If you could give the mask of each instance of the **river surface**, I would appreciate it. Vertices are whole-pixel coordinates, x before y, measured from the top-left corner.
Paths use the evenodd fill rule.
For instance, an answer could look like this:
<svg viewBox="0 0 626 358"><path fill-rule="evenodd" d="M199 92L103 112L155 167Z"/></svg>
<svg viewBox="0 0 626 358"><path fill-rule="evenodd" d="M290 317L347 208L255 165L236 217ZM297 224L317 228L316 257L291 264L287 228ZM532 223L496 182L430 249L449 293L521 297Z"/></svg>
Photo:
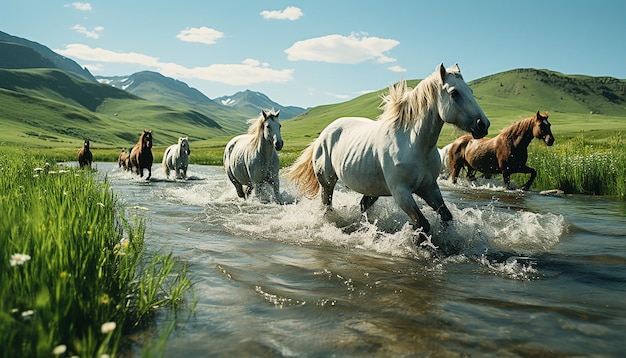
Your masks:
<svg viewBox="0 0 626 358"><path fill-rule="evenodd" d="M154 164L152 181L141 180L111 163L97 163L98 175L107 177L128 217L140 212L147 220L146 242L150 251L172 252L177 261L188 264L196 305L194 314L177 325L170 337L165 350L165 357L239 357L258 356L313 357L491 356L495 357L558 356L623 356L626 352L626 202L607 198L576 196L549 196L504 190L497 181L455 186L440 180L443 196L455 220L445 228L431 209L422 210L432 225L432 242L437 248L416 245L407 217L390 198L380 198L363 219L359 212L360 195L338 186L334 200L334 213L324 216L319 197L311 200L298 196L293 187L281 186L284 204L266 204L256 199L240 200L221 167L190 165L189 180L167 179L159 165Z"/></svg>

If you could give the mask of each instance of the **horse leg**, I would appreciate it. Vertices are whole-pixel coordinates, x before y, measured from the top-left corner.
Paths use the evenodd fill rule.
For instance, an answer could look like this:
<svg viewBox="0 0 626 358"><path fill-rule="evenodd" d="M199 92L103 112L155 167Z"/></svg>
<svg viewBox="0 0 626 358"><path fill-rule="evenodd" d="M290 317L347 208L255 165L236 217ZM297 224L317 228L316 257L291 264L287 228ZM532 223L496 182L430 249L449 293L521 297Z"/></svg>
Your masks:
<svg viewBox="0 0 626 358"><path fill-rule="evenodd" d="M273 189L274 198L276 202L280 204L282 202L280 194L279 184L279 180L278 179L274 179L269 183L272 185Z"/></svg>
<svg viewBox="0 0 626 358"><path fill-rule="evenodd" d="M452 220L453 216L445 204L439 187L437 183L433 182L430 186L423 189L419 190L418 195L425 200L428 205L435 210L445 224Z"/></svg>
<svg viewBox="0 0 626 358"><path fill-rule="evenodd" d="M451 175L453 185L457 183L457 179L463 166L463 163L459 164L459 161L455 161L452 166Z"/></svg>
<svg viewBox="0 0 626 358"><path fill-rule="evenodd" d="M535 179L537 174L536 170L527 166L525 166L519 171L522 173L530 173L530 177L528 181L522 186L522 190L528 191Z"/></svg>
<svg viewBox="0 0 626 358"><path fill-rule="evenodd" d="M377 201L379 197L369 196L364 195L360 201L360 205L361 213L364 213Z"/></svg>
<svg viewBox="0 0 626 358"><path fill-rule="evenodd" d="M430 231L430 225L428 221L422 213L418 207L412 195L411 189L403 188L398 188L391 191L394 199L399 206L409 217L413 222L413 226L416 230L422 227L422 231L426 233Z"/></svg>
<svg viewBox="0 0 626 358"><path fill-rule="evenodd" d="M334 187L336 183L336 180L332 181L333 180L329 181L322 181L320 182L321 186L321 199L326 211L332 211L332 202L334 190Z"/></svg>
<svg viewBox="0 0 626 358"><path fill-rule="evenodd" d="M243 186L239 181L235 178L230 169L227 170L227 175L229 179L234 186L236 190L238 197L241 198L245 199L246 198L246 194L244 193Z"/></svg>
<svg viewBox="0 0 626 358"><path fill-rule="evenodd" d="M511 173L507 171L503 171L502 174L504 183L507 190L513 190L513 189L510 182Z"/></svg>
<svg viewBox="0 0 626 358"><path fill-rule="evenodd" d="M475 181L476 179L475 173L476 171L474 168L468 165L467 170L467 179L470 181Z"/></svg>

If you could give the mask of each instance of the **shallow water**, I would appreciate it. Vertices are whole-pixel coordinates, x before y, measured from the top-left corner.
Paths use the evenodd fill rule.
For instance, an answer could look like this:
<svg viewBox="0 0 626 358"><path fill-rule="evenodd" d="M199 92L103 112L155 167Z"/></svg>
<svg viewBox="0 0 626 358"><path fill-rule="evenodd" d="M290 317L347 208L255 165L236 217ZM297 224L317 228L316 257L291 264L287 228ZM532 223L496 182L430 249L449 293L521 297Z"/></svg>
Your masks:
<svg viewBox="0 0 626 358"><path fill-rule="evenodd" d="M325 218L319 201L298 197L293 187L281 187L285 205L265 204L253 198L247 201L240 200L220 167L189 166L190 180L167 180L162 170L155 165L151 182L141 180L109 163L97 163L99 176L106 174L128 215L139 212L148 219L146 236L149 249L172 252L179 262L189 263L197 304L195 314L177 325L168 342L165 356L296 356L313 357L340 356L621 356L626 350L626 202L611 199L575 196L548 196L504 190L497 180L476 187L465 183L459 186L440 181L444 198L455 219L448 227L442 226L433 210L423 209L432 226L432 242L438 249L414 245L415 235L406 217L390 198L381 198L368 212L367 221L361 220L358 194L337 188L333 214Z"/></svg>

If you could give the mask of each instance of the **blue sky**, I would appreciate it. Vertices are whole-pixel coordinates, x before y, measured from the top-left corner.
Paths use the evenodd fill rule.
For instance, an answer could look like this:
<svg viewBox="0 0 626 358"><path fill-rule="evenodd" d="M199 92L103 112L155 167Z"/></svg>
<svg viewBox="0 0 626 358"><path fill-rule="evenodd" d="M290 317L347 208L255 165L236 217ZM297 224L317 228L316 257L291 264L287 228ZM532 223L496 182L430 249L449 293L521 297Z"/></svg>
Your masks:
<svg viewBox="0 0 626 358"><path fill-rule="evenodd" d="M517 68L549 69L563 73L626 78L626 1L535 0L525 1L492 0L488 1L343 1L339 0L291 1L230 0L224 1L99 0L78 2L47 0L4 0L0 6L0 31L38 42L76 61L97 76L126 75L145 70L156 71L184 82L213 98L248 89L264 93L279 104L306 107L346 101L367 92L383 88L401 79L419 79L427 77L441 61L448 67L458 62L466 81Z"/></svg>

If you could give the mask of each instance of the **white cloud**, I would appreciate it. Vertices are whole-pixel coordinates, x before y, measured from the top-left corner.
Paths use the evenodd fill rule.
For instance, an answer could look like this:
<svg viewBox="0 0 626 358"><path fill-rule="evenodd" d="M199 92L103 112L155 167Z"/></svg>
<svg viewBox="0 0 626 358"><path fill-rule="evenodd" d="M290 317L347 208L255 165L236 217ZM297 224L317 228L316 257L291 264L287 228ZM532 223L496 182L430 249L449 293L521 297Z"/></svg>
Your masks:
<svg viewBox="0 0 626 358"><path fill-rule="evenodd" d="M71 29L81 34L83 34L89 38L98 39L100 35L100 33L105 29L101 26L96 27L91 31L79 24L75 24Z"/></svg>
<svg viewBox="0 0 626 358"><path fill-rule="evenodd" d="M399 66L392 66L387 68L393 72L403 73L408 71L406 69Z"/></svg>
<svg viewBox="0 0 626 358"><path fill-rule="evenodd" d="M210 45L215 44L217 40L223 37L223 33L214 29L203 27L199 28L187 28L183 30L176 36L180 40L188 42L196 42Z"/></svg>
<svg viewBox="0 0 626 358"><path fill-rule="evenodd" d="M352 97L350 95L338 94L333 93L329 92L326 92L325 94L332 97L340 99L348 99Z"/></svg>
<svg viewBox="0 0 626 358"><path fill-rule="evenodd" d="M104 70L104 66L101 64L90 64L83 66L86 67L91 73L100 72Z"/></svg>
<svg viewBox="0 0 626 358"><path fill-rule="evenodd" d="M384 39L376 37L368 37L363 34L352 34L349 36L334 34L321 37L314 38L296 42L289 48L283 51L288 54L288 59L292 61L315 61L345 64L355 64L371 60L375 60L380 63L391 62L396 60L383 54L399 44L398 41L391 39Z"/></svg>
<svg viewBox="0 0 626 358"><path fill-rule="evenodd" d="M262 82L283 83L293 79L293 69L277 70L270 68L269 64L252 59L247 59L239 64L214 64L204 67L188 68L175 63L160 62L158 58L133 52L117 52L99 48L92 48L83 44L68 44L65 49L59 49L53 50L64 56L86 61L91 61L99 63L128 63L150 68L166 76L181 79L199 79L233 85L249 85Z"/></svg>
<svg viewBox="0 0 626 358"><path fill-rule="evenodd" d="M100 48L91 48L90 46L82 44L68 44L65 49L59 49L54 51L66 57L72 57L83 60L98 62L103 62L126 63L137 64L148 67L156 67L158 64L158 58L132 52L128 53L124 53L112 51Z"/></svg>
<svg viewBox="0 0 626 358"><path fill-rule="evenodd" d="M303 14L302 10L298 7L288 6L283 11L278 10L272 11L262 11L260 14L263 18L268 19L285 20L289 20L293 21L299 19Z"/></svg>
<svg viewBox="0 0 626 358"><path fill-rule="evenodd" d="M90 3L77 2L73 2L71 5L74 9L82 11L90 11L92 10L91 5Z"/></svg>

